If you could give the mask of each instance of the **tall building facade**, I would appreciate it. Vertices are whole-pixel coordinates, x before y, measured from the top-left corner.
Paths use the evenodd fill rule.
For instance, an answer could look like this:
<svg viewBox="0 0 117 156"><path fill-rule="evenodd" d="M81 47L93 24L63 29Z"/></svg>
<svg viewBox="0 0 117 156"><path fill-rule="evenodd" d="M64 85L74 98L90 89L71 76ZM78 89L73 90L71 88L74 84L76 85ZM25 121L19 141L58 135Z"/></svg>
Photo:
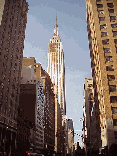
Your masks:
<svg viewBox="0 0 117 156"><path fill-rule="evenodd" d="M42 70L41 73L42 73L41 76L43 85L43 89L45 97L44 115L44 123L45 121L44 130L44 147L45 155L47 155L47 153L51 153L51 155L54 151L55 141L55 135L54 137L55 131L55 98L53 89L53 85L52 83L49 75L46 71ZM39 64L37 68L36 66L36 70L38 70L38 68L41 68L41 64L40 66ZM37 64L35 65L37 66Z"/></svg>
<svg viewBox="0 0 117 156"><path fill-rule="evenodd" d="M20 94L19 107L23 109L24 111L24 117L28 119L29 121L33 123L34 127L33 132L33 140L30 140L30 147L33 148L33 152L40 153L41 153L41 151L44 147L44 101L45 99L43 91L43 85L40 79L36 78L36 77L34 74L34 68L31 66L24 66L23 69L22 73L22 77L20 87ZM33 143L33 147L32 145Z"/></svg>
<svg viewBox="0 0 117 156"><path fill-rule="evenodd" d="M59 123L59 118L57 114L58 114L58 104L59 106L61 111L62 117L62 125L64 128L62 130L64 132L60 133L65 135L65 129L66 115L66 111L65 94L65 70L64 59L64 55L62 47L62 43L60 38L58 34L58 29L57 20L57 16L56 19L56 24L54 28L54 33L51 39L50 38L50 43L48 45L48 52L47 67L47 71L49 74L51 79L54 86L55 102L55 151L58 151L60 143L58 145L59 139L58 141L59 137L56 137L56 133L61 130L60 126L61 123ZM63 139L66 136L62 136ZM60 151L60 153L62 149L63 150L62 148ZM65 142L64 140L63 142ZM64 146L63 144L62 146ZM64 149L65 151L65 148Z"/></svg>
<svg viewBox="0 0 117 156"><path fill-rule="evenodd" d="M40 63L36 63L36 59L33 57L23 57L22 68L22 78L25 73L26 75L26 72L23 73L23 67L32 65L31 66L34 68L34 74L38 79L40 79L43 85L44 101L44 144L43 151L42 151L44 155L48 155L46 154L51 153L54 151L55 139L55 107L55 97L53 89L53 85L50 78L49 74L44 70L43 69ZM31 74L33 72L29 72L31 73L27 74L27 78L32 77ZM59 118L61 119L60 116Z"/></svg>
<svg viewBox="0 0 117 156"><path fill-rule="evenodd" d="M84 145L85 151L87 147L88 149L88 147L91 148L91 137L90 139L91 133L91 124L94 122L91 120L92 114L93 109L92 109L94 106L94 102L93 104L94 100L93 102L94 96L93 81L93 79L91 78L85 78L84 89L84 98L83 113L83 135L82 140Z"/></svg>
<svg viewBox="0 0 117 156"><path fill-rule="evenodd" d="M108 149L112 143L117 143L117 85L117 62L116 64L117 56L117 1L115 0L106 1L104 0L86 0L87 14L87 27L89 43L90 55L91 59L92 75L93 79L94 95L94 99L95 105L97 109L95 110L99 113L96 113L96 127L98 132L100 131L100 134L97 132L98 146L99 147L103 146L101 147L108 146Z"/></svg>
<svg viewBox="0 0 117 156"><path fill-rule="evenodd" d="M15 153L14 146L16 150L17 148L16 137L17 125L17 121L16 121L18 113L18 108L20 87L21 70L24 46L25 32L27 20L28 4L25 0L1 0L0 3L0 138L0 142L1 152L7 153L7 155L12 152ZM11 139L12 143L10 145L10 141Z"/></svg>
<svg viewBox="0 0 117 156"><path fill-rule="evenodd" d="M72 119L68 119L67 121L68 127L68 154L72 156L73 156L74 150L74 130L73 123Z"/></svg>

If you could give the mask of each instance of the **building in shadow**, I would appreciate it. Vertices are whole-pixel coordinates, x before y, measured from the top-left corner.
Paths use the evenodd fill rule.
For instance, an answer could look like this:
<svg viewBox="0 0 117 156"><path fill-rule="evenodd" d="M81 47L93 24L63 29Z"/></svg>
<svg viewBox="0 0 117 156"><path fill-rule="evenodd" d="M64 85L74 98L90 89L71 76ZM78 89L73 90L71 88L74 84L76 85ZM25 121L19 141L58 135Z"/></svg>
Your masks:
<svg viewBox="0 0 117 156"><path fill-rule="evenodd" d="M17 132L17 119L18 113L19 95L20 91L21 71L22 61L23 55L25 32L27 20L28 4L25 0L18 0L20 1L12 0L0 0L0 153L5 154L3 155L15 154L17 150L17 138L16 140Z"/></svg>

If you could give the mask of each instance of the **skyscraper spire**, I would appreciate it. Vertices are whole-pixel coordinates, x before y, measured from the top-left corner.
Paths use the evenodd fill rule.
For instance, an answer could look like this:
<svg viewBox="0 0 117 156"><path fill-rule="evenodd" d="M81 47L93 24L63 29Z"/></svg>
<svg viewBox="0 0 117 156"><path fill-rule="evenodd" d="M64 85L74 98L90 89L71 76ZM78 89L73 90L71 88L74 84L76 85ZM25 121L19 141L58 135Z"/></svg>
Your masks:
<svg viewBox="0 0 117 156"><path fill-rule="evenodd" d="M58 31L57 18L57 14L56 17L56 24L54 28L54 35L57 36L58 36Z"/></svg>
<svg viewBox="0 0 117 156"><path fill-rule="evenodd" d="M57 14L56 16L56 27L57 25Z"/></svg>

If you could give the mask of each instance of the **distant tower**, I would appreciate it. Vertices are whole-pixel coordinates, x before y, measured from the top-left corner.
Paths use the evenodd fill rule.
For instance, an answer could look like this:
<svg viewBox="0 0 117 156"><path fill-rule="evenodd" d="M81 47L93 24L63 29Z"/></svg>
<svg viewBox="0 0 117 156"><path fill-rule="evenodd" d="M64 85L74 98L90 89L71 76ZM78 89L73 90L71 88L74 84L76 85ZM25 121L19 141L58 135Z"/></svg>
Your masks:
<svg viewBox="0 0 117 156"><path fill-rule="evenodd" d="M66 111L65 98L65 72L64 59L64 55L62 47L62 43L60 38L58 34L58 29L57 20L57 16L56 18L56 24L54 28L54 33L51 39L50 38L50 43L48 45L48 56L47 71L49 74L51 78L52 82L54 85L54 91L55 93L58 97L58 101L60 105L61 111L62 109L62 114L65 115L66 115Z"/></svg>
<svg viewBox="0 0 117 156"><path fill-rule="evenodd" d="M57 118L57 114L59 114L58 110L59 110L57 106L58 106L59 103L60 110L62 114L62 125L64 125L64 121L67 119L64 120L66 114L66 110L65 95L65 72L64 59L64 55L62 47L62 43L60 38L58 34L58 29L57 20L57 16L56 19L56 24L54 28L54 33L51 39L50 38L50 43L48 45L48 54L47 67L47 71L49 74L53 84L54 84L55 101L55 132L57 132L58 128L57 123L59 119ZM56 143L56 138L55 141Z"/></svg>

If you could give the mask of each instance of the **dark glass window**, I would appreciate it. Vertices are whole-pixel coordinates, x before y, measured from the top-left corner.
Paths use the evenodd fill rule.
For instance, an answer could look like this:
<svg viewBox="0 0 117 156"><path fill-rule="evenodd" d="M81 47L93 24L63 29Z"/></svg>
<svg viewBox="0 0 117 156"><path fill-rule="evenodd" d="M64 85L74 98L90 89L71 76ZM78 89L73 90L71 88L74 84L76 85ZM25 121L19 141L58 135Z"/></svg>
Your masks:
<svg viewBox="0 0 117 156"><path fill-rule="evenodd" d="M101 4L97 4L97 8L102 8L104 6Z"/></svg>
<svg viewBox="0 0 117 156"><path fill-rule="evenodd" d="M103 0L101 0L96 0L96 2L99 2Z"/></svg>
<svg viewBox="0 0 117 156"><path fill-rule="evenodd" d="M101 32L101 37L103 37L107 36L107 32Z"/></svg>
<svg viewBox="0 0 117 156"><path fill-rule="evenodd" d="M99 9L98 14L104 14L104 10L100 10Z"/></svg>
<svg viewBox="0 0 117 156"><path fill-rule="evenodd" d="M109 91L112 92L116 91L116 85L109 85Z"/></svg>
<svg viewBox="0 0 117 156"><path fill-rule="evenodd" d="M109 13L114 13L114 9L109 9Z"/></svg>
<svg viewBox="0 0 117 156"><path fill-rule="evenodd" d="M117 126L117 119L113 119L113 126Z"/></svg>
<svg viewBox="0 0 117 156"><path fill-rule="evenodd" d="M116 20L116 16L110 16L110 20Z"/></svg>
<svg viewBox="0 0 117 156"><path fill-rule="evenodd" d="M117 96L110 96L110 103L116 103L117 101Z"/></svg>
<svg viewBox="0 0 117 156"><path fill-rule="evenodd" d="M117 44L117 39L114 39L115 44Z"/></svg>
<svg viewBox="0 0 117 156"><path fill-rule="evenodd" d="M105 19L105 17L99 17L99 21L104 21Z"/></svg>
<svg viewBox="0 0 117 156"><path fill-rule="evenodd" d="M105 62L112 61L112 56L105 56Z"/></svg>
<svg viewBox="0 0 117 156"><path fill-rule="evenodd" d="M111 24L112 28L117 28L117 23L115 24Z"/></svg>
<svg viewBox="0 0 117 156"><path fill-rule="evenodd" d="M116 54L117 52L117 46L116 48Z"/></svg>
<svg viewBox="0 0 117 156"><path fill-rule="evenodd" d="M117 139L117 131L114 132L115 136L115 139Z"/></svg>
<svg viewBox="0 0 117 156"><path fill-rule="evenodd" d="M109 71L114 71L113 65L109 66L106 66L106 70Z"/></svg>
<svg viewBox="0 0 117 156"><path fill-rule="evenodd" d="M104 52L107 53L111 52L110 51L110 48L104 48Z"/></svg>
<svg viewBox="0 0 117 156"><path fill-rule="evenodd" d="M115 79L115 75L107 75L108 80L110 81L114 81Z"/></svg>
<svg viewBox="0 0 117 156"><path fill-rule="evenodd" d="M106 29L107 28L106 24L102 24L104 25L100 25L100 29Z"/></svg>
<svg viewBox="0 0 117 156"><path fill-rule="evenodd" d="M109 39L105 39L107 40L102 40L102 42L105 46L105 44L109 44ZM106 48L105 47L105 49L106 49Z"/></svg>
<svg viewBox="0 0 117 156"><path fill-rule="evenodd" d="M117 31L113 31L113 36L117 36Z"/></svg>
<svg viewBox="0 0 117 156"><path fill-rule="evenodd" d="M117 107L112 107L112 114L117 114Z"/></svg>
<svg viewBox="0 0 117 156"><path fill-rule="evenodd" d="M107 5L109 8L113 8L114 7L113 3L107 3Z"/></svg>

